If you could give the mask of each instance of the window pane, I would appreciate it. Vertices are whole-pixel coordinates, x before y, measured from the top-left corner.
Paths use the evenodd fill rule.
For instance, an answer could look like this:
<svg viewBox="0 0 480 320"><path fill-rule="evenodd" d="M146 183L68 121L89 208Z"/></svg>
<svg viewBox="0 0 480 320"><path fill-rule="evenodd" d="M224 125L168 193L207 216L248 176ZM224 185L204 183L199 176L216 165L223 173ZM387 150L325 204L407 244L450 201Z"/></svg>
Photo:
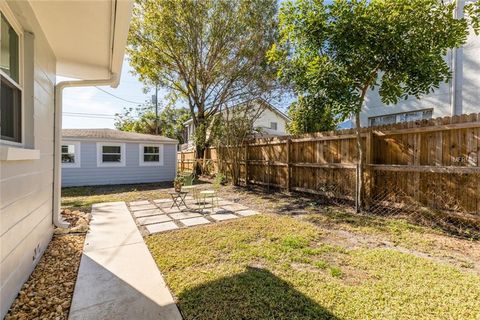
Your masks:
<svg viewBox="0 0 480 320"><path fill-rule="evenodd" d="M121 147L119 146L103 146L102 149L102 153L121 153Z"/></svg>
<svg viewBox="0 0 480 320"><path fill-rule="evenodd" d="M62 145L62 153L75 153L75 145Z"/></svg>
<svg viewBox="0 0 480 320"><path fill-rule="evenodd" d="M271 129L273 130L277 130L277 123L275 122L271 122Z"/></svg>
<svg viewBox="0 0 480 320"><path fill-rule="evenodd" d="M18 83L19 79L18 75L19 73L19 37L3 15L1 15L1 22L0 29L1 33L0 37L1 41L0 46L0 68L15 81Z"/></svg>
<svg viewBox="0 0 480 320"><path fill-rule="evenodd" d="M75 163L75 159L74 154L63 154L61 155L62 163Z"/></svg>
<svg viewBox="0 0 480 320"><path fill-rule="evenodd" d="M117 154L105 154L103 155L102 156L102 161L105 162L121 162L121 156Z"/></svg>
<svg viewBox="0 0 480 320"><path fill-rule="evenodd" d="M150 147L145 146L144 149L144 153L159 153L159 147L150 146Z"/></svg>
<svg viewBox="0 0 480 320"><path fill-rule="evenodd" d="M144 157L144 162L159 162L159 155L157 154L158 155L149 154L145 154Z"/></svg>
<svg viewBox="0 0 480 320"><path fill-rule="evenodd" d="M17 142L21 142L21 91L7 81L4 77L0 77L1 84L0 91L0 113L1 139Z"/></svg>

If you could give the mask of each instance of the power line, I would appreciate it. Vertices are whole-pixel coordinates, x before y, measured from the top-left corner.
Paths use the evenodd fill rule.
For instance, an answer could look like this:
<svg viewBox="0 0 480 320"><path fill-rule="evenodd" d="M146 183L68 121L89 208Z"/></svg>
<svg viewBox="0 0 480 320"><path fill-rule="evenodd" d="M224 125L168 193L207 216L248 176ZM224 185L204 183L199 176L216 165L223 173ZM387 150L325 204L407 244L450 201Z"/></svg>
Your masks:
<svg viewBox="0 0 480 320"><path fill-rule="evenodd" d="M117 96L111 93L96 86L94 87L101 91L109 95L125 102L131 103L134 104L144 104L144 102L137 102L125 99Z"/></svg>

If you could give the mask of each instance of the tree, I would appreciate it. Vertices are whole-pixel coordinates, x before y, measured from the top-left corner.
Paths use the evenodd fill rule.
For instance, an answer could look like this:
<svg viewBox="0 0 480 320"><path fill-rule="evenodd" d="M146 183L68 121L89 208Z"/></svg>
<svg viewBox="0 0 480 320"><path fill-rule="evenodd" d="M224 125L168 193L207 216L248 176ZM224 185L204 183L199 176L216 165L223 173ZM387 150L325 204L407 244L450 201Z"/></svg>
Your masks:
<svg viewBox="0 0 480 320"><path fill-rule="evenodd" d="M326 6L321 0L300 0L296 2L287 2L282 5L279 21L280 41L269 51L269 60L278 67L278 77L313 96L323 98L334 112L345 118L355 116L360 174L360 181L357 191L357 200L360 209L362 208L364 176L364 142L361 136L360 116L368 90L377 89L383 102L391 105L409 96L420 97L438 88L441 82L450 80L450 70L444 58L449 48L457 48L465 44L468 33L468 22L466 18L458 19L454 18L455 3L446 4L437 0L335 0ZM478 3L475 7L467 6L467 12L478 12Z"/></svg>
<svg viewBox="0 0 480 320"><path fill-rule="evenodd" d="M203 158L204 150L209 143L206 132L212 118L221 107L227 107L245 101L267 95L275 84L275 77L271 67L266 62L266 53L276 38L276 23L275 18L277 11L276 0L137 0L130 29L128 51L132 66L143 82L148 85L158 84L171 92L173 98L186 100L196 129L195 136L197 158Z"/></svg>
<svg viewBox="0 0 480 320"><path fill-rule="evenodd" d="M233 185L238 185L240 177L240 165L243 158L245 142L252 138L255 133L261 133L260 129L254 126L255 121L263 114L264 110L263 101L259 100L252 100L221 111L215 118L212 127L212 135L214 144L215 144L219 160L219 171L223 172L229 176Z"/></svg>
<svg viewBox="0 0 480 320"><path fill-rule="evenodd" d="M291 120L288 126L288 131L292 134L299 134L313 132L327 131L335 129L335 128L338 123L339 118L334 115L330 106L329 107L324 99L317 99L309 95L300 95L297 100L290 105L288 109L288 114Z"/></svg>
<svg viewBox="0 0 480 320"><path fill-rule="evenodd" d="M125 108L122 114L116 114L115 127L120 130L125 131L129 131L148 134L156 134L156 127L154 105L147 104L136 108ZM189 111L184 108L174 108L171 106L167 106L158 114L158 120L159 134L170 138L179 140L179 143L184 143L183 131L184 129L184 122L188 120L190 115ZM135 116L136 113L138 117Z"/></svg>

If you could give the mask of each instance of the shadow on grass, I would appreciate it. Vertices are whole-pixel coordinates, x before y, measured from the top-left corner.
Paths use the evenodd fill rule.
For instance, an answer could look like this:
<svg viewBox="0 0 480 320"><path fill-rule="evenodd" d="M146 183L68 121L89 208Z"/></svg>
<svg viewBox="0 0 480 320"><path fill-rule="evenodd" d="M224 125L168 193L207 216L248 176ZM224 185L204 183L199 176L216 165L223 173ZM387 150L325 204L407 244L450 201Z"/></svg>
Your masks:
<svg viewBox="0 0 480 320"><path fill-rule="evenodd" d="M100 195L105 195L121 193L125 192L146 191L154 190L158 189L171 188L173 187L172 182L161 182L157 183L135 184L111 185L94 186L74 187L68 187L62 188L62 196L67 197L87 196Z"/></svg>
<svg viewBox="0 0 480 320"><path fill-rule="evenodd" d="M338 319L333 314L311 299L302 294L290 285L267 270L250 267L243 273L210 282L183 292L178 297L179 305L185 319L287 319Z"/></svg>

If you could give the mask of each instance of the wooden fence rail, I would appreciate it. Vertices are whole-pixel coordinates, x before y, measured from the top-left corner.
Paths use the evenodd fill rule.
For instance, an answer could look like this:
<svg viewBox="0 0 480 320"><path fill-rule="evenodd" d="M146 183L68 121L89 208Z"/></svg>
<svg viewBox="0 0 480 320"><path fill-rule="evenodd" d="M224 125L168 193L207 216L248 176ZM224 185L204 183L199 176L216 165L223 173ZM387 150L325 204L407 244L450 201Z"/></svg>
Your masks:
<svg viewBox="0 0 480 320"><path fill-rule="evenodd" d="M386 198L400 195L412 199L425 206L439 206L443 209L453 209L480 215L480 114L458 116L361 129L366 148L365 159L367 175L367 194L370 199ZM355 199L357 158L355 130L338 131L265 139L257 139L240 148L245 148L240 164L241 177L247 183L266 185L290 190L316 193L327 192L335 192L337 196L351 199ZM229 159L218 159L217 152L213 147L207 150L204 160L195 160L195 152L178 152L178 171L192 171L198 161L212 173L217 172L220 163Z"/></svg>

